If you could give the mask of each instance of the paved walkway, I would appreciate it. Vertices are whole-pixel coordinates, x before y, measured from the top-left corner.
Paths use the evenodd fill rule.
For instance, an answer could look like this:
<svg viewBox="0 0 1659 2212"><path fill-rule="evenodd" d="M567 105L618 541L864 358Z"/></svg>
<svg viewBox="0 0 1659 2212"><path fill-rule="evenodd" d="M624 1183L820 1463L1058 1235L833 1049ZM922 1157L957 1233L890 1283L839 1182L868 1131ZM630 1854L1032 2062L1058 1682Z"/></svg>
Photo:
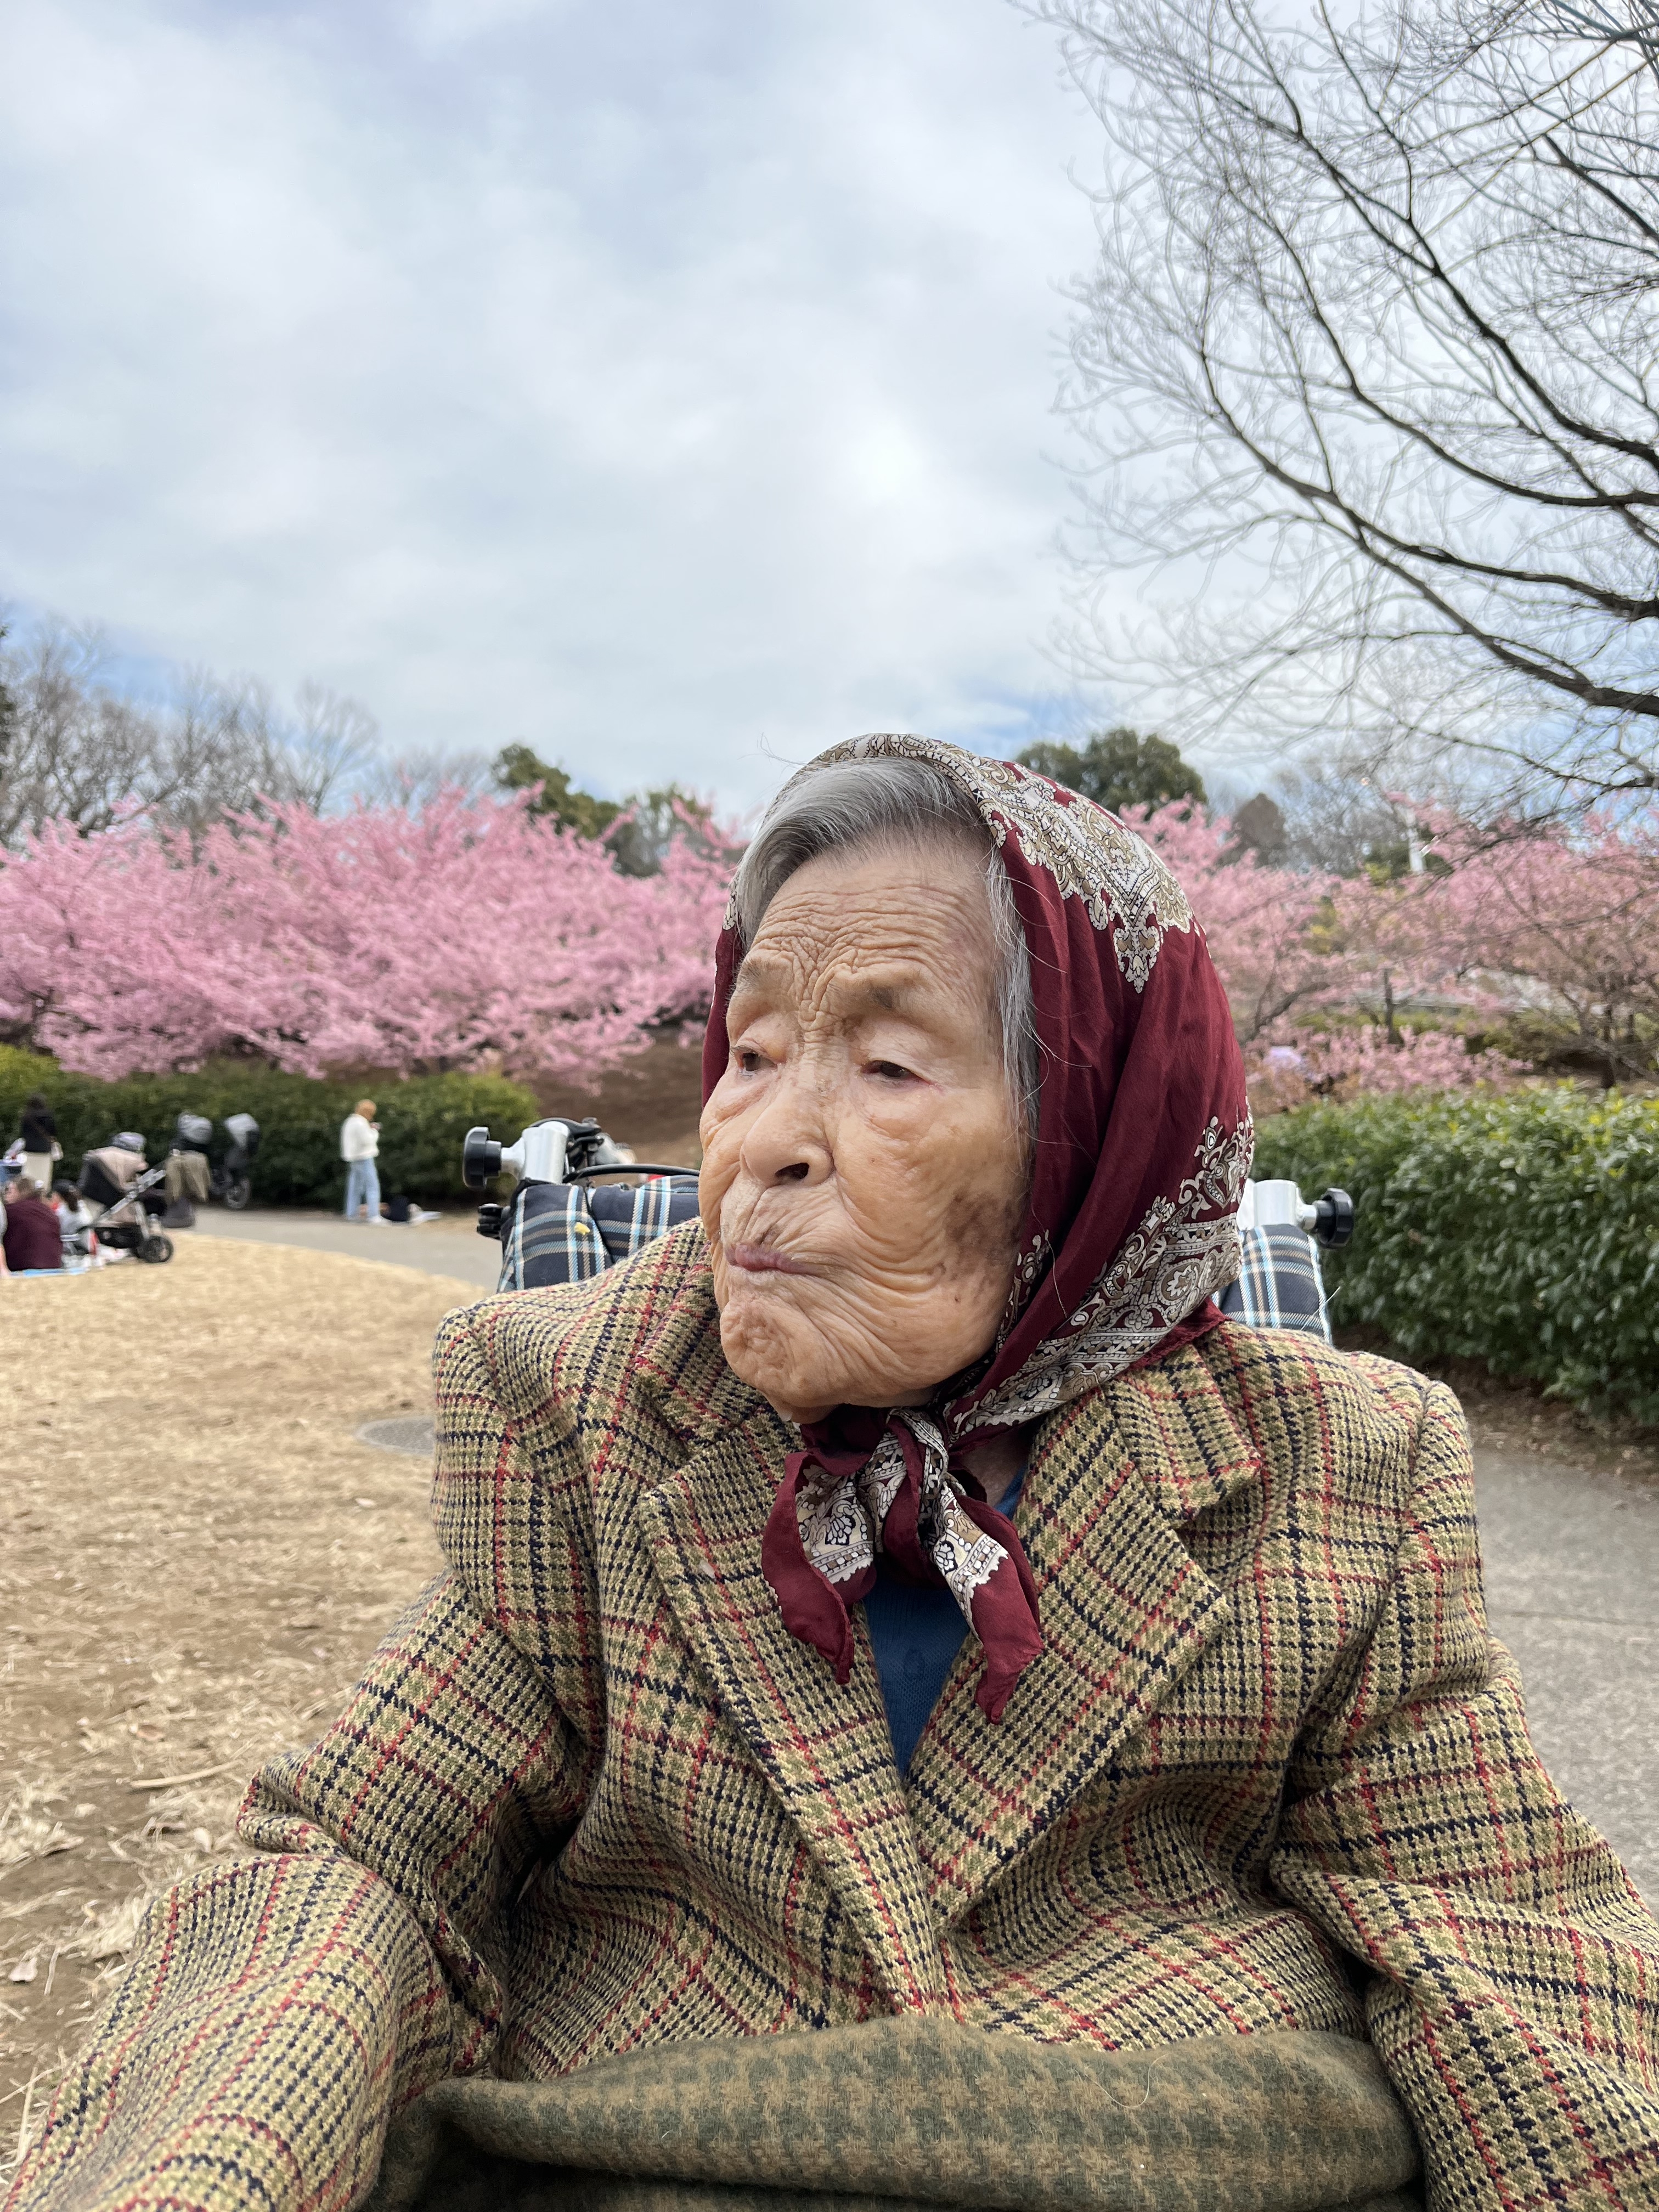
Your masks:
<svg viewBox="0 0 1659 2212"><path fill-rule="evenodd" d="M1534 1740L1559 1789L1613 1841L1649 1901L1659 1908L1659 1488L1523 1454L1477 1449L1476 1474L1492 1625L1520 1662ZM197 1232L341 1252L495 1288L499 1248L473 1233L469 1215L413 1227L349 1225L335 1215L297 1211L232 1213L203 1209Z"/></svg>
<svg viewBox="0 0 1659 2212"><path fill-rule="evenodd" d="M412 1267L429 1274L477 1284L482 1291L495 1289L501 1261L500 1246L477 1235L471 1213L449 1215L440 1221L413 1225L349 1224L338 1214L301 1209L249 1210L240 1214L210 1206L198 1209L196 1230L179 1232L246 1241L285 1244Z"/></svg>
<svg viewBox="0 0 1659 2212"><path fill-rule="evenodd" d="M1659 1487L1519 1454L1476 1449L1476 1481L1491 1622L1520 1663L1534 1740L1560 1790L1613 1841L1650 1904L1659 1910Z"/></svg>

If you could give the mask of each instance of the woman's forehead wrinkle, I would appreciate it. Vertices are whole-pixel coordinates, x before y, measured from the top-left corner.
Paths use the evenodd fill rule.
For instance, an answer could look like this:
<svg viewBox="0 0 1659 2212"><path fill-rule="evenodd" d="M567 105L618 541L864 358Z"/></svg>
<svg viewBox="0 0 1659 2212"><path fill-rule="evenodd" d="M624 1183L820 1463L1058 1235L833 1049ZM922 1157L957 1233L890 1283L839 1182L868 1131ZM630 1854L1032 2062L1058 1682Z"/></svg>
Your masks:
<svg viewBox="0 0 1659 2212"><path fill-rule="evenodd" d="M873 917L868 912L852 915L782 915L774 928L771 915L733 976L732 997L746 990L776 991L781 985L804 1001L833 1000L844 1015L872 1009L895 1012L928 994L961 995L977 948L963 942L963 932L943 927L943 917L929 917L920 925L908 915Z"/></svg>

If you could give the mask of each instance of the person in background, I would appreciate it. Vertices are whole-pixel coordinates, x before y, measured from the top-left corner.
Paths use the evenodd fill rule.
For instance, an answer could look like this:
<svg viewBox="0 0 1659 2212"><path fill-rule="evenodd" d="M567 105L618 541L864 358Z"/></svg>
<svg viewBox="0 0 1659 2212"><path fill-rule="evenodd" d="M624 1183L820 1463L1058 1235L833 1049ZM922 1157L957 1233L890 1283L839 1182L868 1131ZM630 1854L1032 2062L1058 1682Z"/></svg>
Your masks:
<svg viewBox="0 0 1659 2212"><path fill-rule="evenodd" d="M27 1176L18 1178L5 1192L5 1224L3 1249L8 1270L13 1273L59 1272L63 1264L62 1242L57 1213L41 1195L41 1186Z"/></svg>
<svg viewBox="0 0 1659 2212"><path fill-rule="evenodd" d="M53 1184L50 1201L58 1217L64 1267L71 1272L79 1273L99 1262L98 1240L91 1227L92 1215L77 1185L66 1179L60 1179Z"/></svg>
<svg viewBox="0 0 1659 2212"><path fill-rule="evenodd" d="M404 1194L395 1192L385 1205L385 1218L393 1224L416 1225L441 1218L438 1211L423 1209Z"/></svg>
<svg viewBox="0 0 1659 2212"><path fill-rule="evenodd" d="M382 1225L377 1158L380 1133L375 1120L376 1102L364 1097L342 1123L340 1139L341 1156L348 1165L344 1213L347 1221L356 1221L361 1206L369 1224Z"/></svg>
<svg viewBox="0 0 1659 2212"><path fill-rule="evenodd" d="M52 1187L54 1160L62 1157L57 1136L55 1119L45 1095L37 1091L28 1096L21 1113L19 1132L24 1152L23 1175L36 1184L43 1194Z"/></svg>

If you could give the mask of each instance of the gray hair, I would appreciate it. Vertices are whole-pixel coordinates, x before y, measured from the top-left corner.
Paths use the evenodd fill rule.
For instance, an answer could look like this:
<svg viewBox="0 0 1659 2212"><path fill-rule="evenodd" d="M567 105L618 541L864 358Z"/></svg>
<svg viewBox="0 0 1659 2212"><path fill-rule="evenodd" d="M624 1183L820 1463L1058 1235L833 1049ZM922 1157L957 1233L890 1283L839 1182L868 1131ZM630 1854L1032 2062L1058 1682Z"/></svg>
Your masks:
<svg viewBox="0 0 1659 2212"><path fill-rule="evenodd" d="M1036 1140L1040 1091L1039 1050L1028 949L1009 881L990 830L967 794L930 763L909 757L831 763L794 778L774 803L739 863L734 890L737 929L745 947L751 942L773 898L798 868L823 855L895 844L915 847L949 842L981 854L997 957L994 996L1001 1060L1010 1091L1030 1143Z"/></svg>

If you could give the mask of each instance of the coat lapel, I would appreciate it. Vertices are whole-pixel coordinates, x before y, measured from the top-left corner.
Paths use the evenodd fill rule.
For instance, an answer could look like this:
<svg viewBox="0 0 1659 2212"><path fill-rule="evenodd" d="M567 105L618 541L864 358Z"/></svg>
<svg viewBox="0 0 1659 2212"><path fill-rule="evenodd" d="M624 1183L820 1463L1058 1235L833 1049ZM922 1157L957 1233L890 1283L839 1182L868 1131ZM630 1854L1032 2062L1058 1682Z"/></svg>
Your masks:
<svg viewBox="0 0 1659 2212"><path fill-rule="evenodd" d="M664 1410L700 1448L641 1498L638 1510L660 1584L682 1633L772 1790L801 1834L861 1937L878 1980L896 2008L920 2007L943 1999L944 1973L935 1925L861 1610L855 1619L857 1651L849 1684L840 1687L823 1657L790 1635L762 1571L762 1535L794 1438L772 1410L732 1376L720 1355L711 1294L684 1292L642 1362Z"/></svg>
<svg viewBox="0 0 1659 2212"><path fill-rule="evenodd" d="M1082 1789L1109 1771L1115 1756L1148 1722L1226 1620L1229 1601L1182 1542L1182 1525L1259 1474L1258 1457L1218 1393L1196 1349L1053 1415L1040 1431L1015 1518L1036 1580L1046 1651L1021 1680L999 1724L988 1723L974 1700L981 1657L969 1638L912 1759L908 1784L920 1853L940 1929L960 1919L1011 1858L1055 1822Z"/></svg>

